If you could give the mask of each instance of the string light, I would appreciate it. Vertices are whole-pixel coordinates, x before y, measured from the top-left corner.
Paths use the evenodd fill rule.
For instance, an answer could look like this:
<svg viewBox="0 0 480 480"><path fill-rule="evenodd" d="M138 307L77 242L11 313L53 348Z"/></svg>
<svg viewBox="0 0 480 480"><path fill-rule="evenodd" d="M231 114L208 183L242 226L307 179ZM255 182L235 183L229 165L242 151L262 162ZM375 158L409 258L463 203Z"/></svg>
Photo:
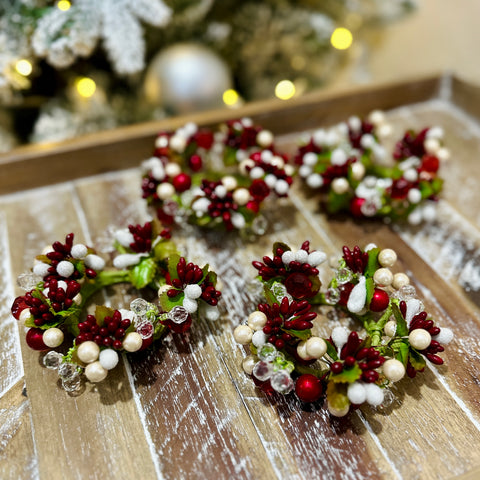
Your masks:
<svg viewBox="0 0 480 480"><path fill-rule="evenodd" d="M351 45L353 41L353 37L351 31L343 27L339 27L334 30L331 36L330 40L333 47L339 50L343 50L348 49Z"/></svg>
<svg viewBox="0 0 480 480"><path fill-rule="evenodd" d="M78 92L81 97L87 98L91 97L95 93L96 87L96 83L90 78L86 77L82 77L75 80L75 85Z"/></svg>
<svg viewBox="0 0 480 480"><path fill-rule="evenodd" d="M295 86L292 81L286 80L282 80L276 85L275 90L275 94L279 99L286 100L291 98L295 95L296 91Z"/></svg>
<svg viewBox="0 0 480 480"><path fill-rule="evenodd" d="M71 2L67 0L59 0L56 5L58 9L62 11L66 11L70 9L71 5Z"/></svg>
<svg viewBox="0 0 480 480"><path fill-rule="evenodd" d="M27 77L25 76L29 76L32 72L33 68L31 62L25 59L21 59L16 62L15 66L15 70L21 75Z"/></svg>
<svg viewBox="0 0 480 480"><path fill-rule="evenodd" d="M239 100L239 96L237 92L233 89L229 89L225 91L224 92L222 97L224 102L227 106L231 107L235 106L238 102Z"/></svg>

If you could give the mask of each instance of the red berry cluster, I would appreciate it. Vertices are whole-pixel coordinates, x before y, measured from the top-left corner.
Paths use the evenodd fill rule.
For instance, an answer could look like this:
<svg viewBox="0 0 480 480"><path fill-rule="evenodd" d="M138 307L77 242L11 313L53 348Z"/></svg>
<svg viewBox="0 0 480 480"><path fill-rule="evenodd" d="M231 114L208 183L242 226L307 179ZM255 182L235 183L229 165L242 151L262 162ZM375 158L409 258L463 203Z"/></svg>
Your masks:
<svg viewBox="0 0 480 480"><path fill-rule="evenodd" d="M66 280L67 288L65 289L58 285L58 281L54 278L49 278L44 284L42 288L44 289L48 288L47 297L38 298L33 295L34 289L23 296L17 297L13 303L11 310L14 317L18 320L22 311L26 308L29 308L30 313L33 317L34 324L38 327L55 321L57 312L67 310L73 305L73 299L80 291L81 285L74 280ZM39 294L39 289L35 291Z"/></svg>
<svg viewBox="0 0 480 480"><path fill-rule="evenodd" d="M364 150L361 144L361 139L364 134L372 134L374 127L371 123L362 120L360 128L357 130L353 130L349 124L349 129L348 134L350 142L354 149L358 149L362 151Z"/></svg>
<svg viewBox="0 0 480 480"><path fill-rule="evenodd" d="M134 242L130 243L129 247L136 253L149 252L152 247L152 222L146 222L143 226L139 225L129 225L128 228L134 239ZM166 228L159 233L160 237L168 239L171 238L171 233L170 229Z"/></svg>
<svg viewBox="0 0 480 480"><path fill-rule="evenodd" d="M347 342L343 347L340 354L340 360L333 363L330 368L334 375L339 374L346 369L351 369L356 363L362 371L361 380L367 383L373 383L377 381L379 377L379 373L375 369L379 368L386 360L374 347L361 347L363 340L359 338L358 333L354 331L349 334Z"/></svg>
<svg viewBox="0 0 480 480"><path fill-rule="evenodd" d="M242 124L243 128L239 129L235 127L238 123L238 120L232 120L227 122L227 132L225 140L225 145L231 148L236 149L240 149L245 150L249 148L253 147L257 145L256 139L258 133L263 129L259 126L254 125L250 126L246 126Z"/></svg>
<svg viewBox="0 0 480 480"><path fill-rule="evenodd" d="M308 143L299 147L294 157L294 163L297 165L302 165L303 163L303 158L306 153L308 153L312 152L318 154L322 153L323 149L315 144L313 140L313 137L311 137Z"/></svg>
<svg viewBox="0 0 480 480"><path fill-rule="evenodd" d="M355 273L363 273L365 270L368 263L368 253L363 251L356 245L352 251L347 246L343 246L343 258L347 266L351 270Z"/></svg>
<svg viewBox="0 0 480 480"><path fill-rule="evenodd" d="M413 317L409 329L409 333L416 329L423 329L429 332L431 336L439 335L440 331L440 327L435 326L433 320L427 318L427 314L424 310ZM437 365L441 365L444 363L442 358L436 354L444 351L444 347L437 341L432 339L430 345L425 349L420 352L431 362Z"/></svg>
<svg viewBox="0 0 480 480"><path fill-rule="evenodd" d="M414 156L420 158L426 153L424 146L424 142L429 128L425 128L417 134L411 130L406 132L401 140L397 142L394 148L393 157L397 160L402 160Z"/></svg>
<svg viewBox="0 0 480 480"><path fill-rule="evenodd" d="M305 300L299 302L295 301L289 302L288 297L283 297L281 304L275 303L273 305L263 304L258 304L258 310L264 313L267 318L266 324L263 328L263 332L268 336L268 342L272 343L277 349L283 349L288 344L293 344L298 343L298 339L284 330L307 330L313 327L312 320L316 318L317 314L311 311L311 305Z"/></svg>
<svg viewBox="0 0 480 480"><path fill-rule="evenodd" d="M202 269L197 265L191 262L187 264L185 258L181 256L176 267L178 278L171 279L171 276L167 273L166 278L167 284L172 285L174 288L167 290L167 296L172 298L178 295L188 284L199 284L203 277ZM215 306L218 304L218 300L221 295L221 292L216 290L211 282L206 278L200 285L202 289L202 293L201 298L210 305Z"/></svg>
<svg viewBox="0 0 480 480"><path fill-rule="evenodd" d="M281 247L277 247L274 257L263 256L263 263L258 261L253 261L252 264L258 271L263 281L268 281L272 279L277 279L285 285L288 293L297 299L311 298L317 293L320 287L320 283L313 283L312 278L318 276L319 270L307 263L301 263L295 260L286 265L282 262L282 256L285 251ZM301 249L309 253L309 242L307 241L302 244Z"/></svg>
<svg viewBox="0 0 480 480"><path fill-rule="evenodd" d="M117 350L122 349L122 341L126 334L126 330L131 326L131 320L127 319L122 319L121 313L117 310L115 310L112 316L105 316L103 320L103 326L99 325L94 315L87 315L86 321L78 324L78 326L80 333L75 340L76 344L78 345L86 341L94 341L97 345L107 347L112 347Z"/></svg>
<svg viewBox="0 0 480 480"><path fill-rule="evenodd" d="M224 197L219 197L215 192L215 188L223 183L219 181L211 181L204 179L200 187L205 194L205 195L211 202L208 207L208 214L213 218L221 217L227 230L231 231L234 227L231 220L232 211L238 211L238 206L234 201L232 192L228 191Z"/></svg>

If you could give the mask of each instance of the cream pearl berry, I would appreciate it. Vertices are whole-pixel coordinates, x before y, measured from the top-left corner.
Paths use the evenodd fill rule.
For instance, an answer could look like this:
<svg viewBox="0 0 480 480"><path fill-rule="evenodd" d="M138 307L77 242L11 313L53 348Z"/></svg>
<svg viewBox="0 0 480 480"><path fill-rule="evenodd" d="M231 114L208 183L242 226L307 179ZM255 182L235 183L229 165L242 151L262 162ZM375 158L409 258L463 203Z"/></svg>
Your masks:
<svg viewBox="0 0 480 480"><path fill-rule="evenodd" d="M312 358L318 359L324 356L327 351L327 347L326 343L322 338L318 337L310 337L306 342L305 347L307 355Z"/></svg>
<svg viewBox="0 0 480 480"><path fill-rule="evenodd" d="M450 152L447 148L443 147L438 150L436 155L441 162L445 162L449 160L451 155L450 156Z"/></svg>
<svg viewBox="0 0 480 480"><path fill-rule="evenodd" d="M222 183L227 190L228 191L232 191L237 187L238 183L234 176L227 175L229 176L224 176L221 181L222 181Z"/></svg>
<svg viewBox="0 0 480 480"><path fill-rule="evenodd" d="M418 350L424 350L430 345L431 341L431 337L430 333L426 330L422 329L415 329L410 333L408 338L410 345L414 348Z"/></svg>
<svg viewBox="0 0 480 480"><path fill-rule="evenodd" d="M247 175L248 173L248 168L252 168L255 166L255 162L252 159L248 158L240 162L239 166L239 170L242 175Z"/></svg>
<svg viewBox="0 0 480 480"><path fill-rule="evenodd" d="M344 407L340 409L333 407L328 401L327 403L327 407L329 412L332 416L339 417L343 417L348 414L350 408L349 404Z"/></svg>
<svg viewBox="0 0 480 480"><path fill-rule="evenodd" d="M344 177L337 177L339 178L334 179L332 183L332 189L335 193L340 195L346 193L349 189L349 185L348 180Z"/></svg>
<svg viewBox="0 0 480 480"><path fill-rule="evenodd" d="M391 320L387 322L384 327L384 332L386 336L393 337L395 336L397 327L396 321L392 320Z"/></svg>
<svg viewBox="0 0 480 480"><path fill-rule="evenodd" d="M77 305L81 305L83 299L81 293L79 293L71 300Z"/></svg>
<svg viewBox="0 0 480 480"><path fill-rule="evenodd" d="M23 324L29 319L33 316L31 315L30 311L30 308L26 308L22 310L19 316L19 321Z"/></svg>
<svg viewBox="0 0 480 480"><path fill-rule="evenodd" d="M361 181L364 177L366 172L365 166L360 162L356 162L351 165L351 174L353 179L357 181Z"/></svg>
<svg viewBox="0 0 480 480"><path fill-rule="evenodd" d="M392 284L393 288L398 289L402 288L402 287L410 284L410 280L408 276L404 273L401 272L399 273L394 274Z"/></svg>
<svg viewBox="0 0 480 480"><path fill-rule="evenodd" d="M253 370L255 365L257 362L255 358L251 355L245 357L242 362L242 367L244 371L247 375L252 375Z"/></svg>
<svg viewBox="0 0 480 480"><path fill-rule="evenodd" d="M103 381L107 377L108 371L101 365L99 361L94 362L89 364L85 369L85 375L89 381L95 383Z"/></svg>
<svg viewBox="0 0 480 480"><path fill-rule="evenodd" d="M273 142L274 137L273 136L272 132L268 130L261 130L257 135L256 140L259 145L264 148L270 146Z"/></svg>
<svg viewBox="0 0 480 480"><path fill-rule="evenodd" d="M167 182L163 182L165 183L160 183L157 187L156 192L158 196L161 200L166 200L172 198L175 193L175 189L173 185Z"/></svg>
<svg viewBox="0 0 480 480"><path fill-rule="evenodd" d="M247 204L250 199L250 193L248 189L244 188L237 188L233 193L233 201L240 206L243 206Z"/></svg>
<svg viewBox="0 0 480 480"><path fill-rule="evenodd" d="M131 332L127 334L122 343L123 348L128 352L133 352L137 351L142 347L143 341L142 337L136 332Z"/></svg>
<svg viewBox="0 0 480 480"><path fill-rule="evenodd" d="M255 331L261 330L265 326L267 322L267 318L265 314L264 313L259 311L254 311L256 312L253 312L249 315L247 323L250 328Z"/></svg>
<svg viewBox="0 0 480 480"><path fill-rule="evenodd" d="M271 165L280 169L284 168L285 166L285 162L282 157L276 156L274 156L271 161Z"/></svg>
<svg viewBox="0 0 480 480"><path fill-rule="evenodd" d="M167 176L171 177L175 177L179 174L181 173L181 168L178 164L170 162L165 166L165 172Z"/></svg>
<svg viewBox="0 0 480 480"><path fill-rule="evenodd" d="M95 362L98 358L100 352L100 348L95 342L91 341L85 341L79 345L77 351L77 355L80 360L85 363L90 363Z"/></svg>
<svg viewBox="0 0 480 480"><path fill-rule="evenodd" d="M373 278L375 283L378 285L383 286L388 286L392 284L394 276L392 272L387 268L383 267L375 271Z"/></svg>
<svg viewBox="0 0 480 480"><path fill-rule="evenodd" d="M160 286L157 293L158 297L162 297L160 296L165 293L172 288L171 287L171 286L167 284Z"/></svg>
<svg viewBox="0 0 480 480"><path fill-rule="evenodd" d="M235 341L240 344L243 345L247 345L251 342L253 334L253 330L247 325L240 325L235 328L235 329L233 333Z"/></svg>
<svg viewBox="0 0 480 480"><path fill-rule="evenodd" d="M46 346L51 348L55 348L61 345L64 339L64 335L62 331L58 328L50 328L44 332L42 339Z"/></svg>
<svg viewBox="0 0 480 480"><path fill-rule="evenodd" d="M177 135L174 135L170 138L169 143L170 148L171 148L177 152L182 153L185 149L187 141L187 140L184 136L176 134Z"/></svg>
<svg viewBox="0 0 480 480"><path fill-rule="evenodd" d="M382 267L392 267L395 263L397 259L397 255L395 251L391 249L382 249L379 253L378 257L378 261Z"/></svg>
<svg viewBox="0 0 480 480"><path fill-rule="evenodd" d="M100 353L99 357L99 361L102 367L106 370L110 370L114 368L115 368L119 361L119 357L117 352L115 350L108 348L109 349L102 350Z"/></svg>
<svg viewBox="0 0 480 480"><path fill-rule="evenodd" d="M312 358L307 354L306 347L306 341L302 341L298 343L297 348L297 353L300 358L304 360L311 360Z"/></svg>
<svg viewBox="0 0 480 480"><path fill-rule="evenodd" d="M394 359L389 359L382 365L383 372L386 378L392 382L396 382L403 378L406 372L406 370L402 362L398 360Z"/></svg>

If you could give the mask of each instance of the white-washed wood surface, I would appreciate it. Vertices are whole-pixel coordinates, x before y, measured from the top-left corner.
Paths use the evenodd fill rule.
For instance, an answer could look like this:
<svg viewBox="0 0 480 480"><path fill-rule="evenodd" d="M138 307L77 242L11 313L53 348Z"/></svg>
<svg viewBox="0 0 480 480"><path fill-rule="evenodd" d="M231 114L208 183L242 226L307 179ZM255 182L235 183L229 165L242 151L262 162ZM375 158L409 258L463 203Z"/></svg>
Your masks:
<svg viewBox="0 0 480 480"><path fill-rule="evenodd" d="M90 177L0 197L0 360L0 479L49 478L242 479L392 479L480 478L480 331L479 176L476 156L480 150L480 126L446 99L402 106L387 113L399 135L406 126L443 125L453 158L443 169L446 185L438 219L433 225L414 228L325 217L314 197L308 198L296 187L289 199L269 206L265 214L270 224L265 235L250 244L232 235L220 236L188 227L174 235L183 253L201 265L209 262L223 283L222 319L215 323L197 322L188 337L168 336L155 351L125 358L102 385L87 385L81 396L70 397L56 384L56 374L40 366L42 355L28 349L8 307L19 292L13 280L30 267L34 256L43 246L73 231L77 237L107 253L110 228L143 221L148 217L139 192L139 170L133 169ZM304 410L296 399L277 396L265 397L240 370L244 351L234 343L231 332L254 309L258 298L251 261L267 254L276 239L298 246L308 238L314 248L338 255L342 245L373 243L398 250L399 270L408 271L426 306L442 326L449 326L457 333L454 342L445 350L445 366L428 368L414 380L404 379L395 388L396 401L383 411L365 407L342 419L332 419L323 407L315 411ZM136 292L120 286L98 300L124 307ZM323 316L316 327L327 334L335 323ZM291 150L293 135L286 135L280 141Z"/></svg>

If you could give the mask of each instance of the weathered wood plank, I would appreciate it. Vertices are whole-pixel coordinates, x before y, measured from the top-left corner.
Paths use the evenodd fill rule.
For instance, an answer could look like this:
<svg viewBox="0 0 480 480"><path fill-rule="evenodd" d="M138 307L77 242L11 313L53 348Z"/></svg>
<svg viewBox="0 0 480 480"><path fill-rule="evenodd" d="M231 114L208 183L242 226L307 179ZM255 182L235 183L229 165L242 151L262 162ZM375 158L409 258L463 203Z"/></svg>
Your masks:
<svg viewBox="0 0 480 480"><path fill-rule="evenodd" d="M108 379L98 386L87 385L86 392L78 397L71 397L56 384L57 378L56 373L41 367L41 355L27 348L22 334L22 349L28 395L30 400L39 470L44 477L57 478L59 470L67 478L107 478L112 476L128 479L139 475L144 478L155 478L156 474L150 453L132 396L132 391L124 371L119 367L112 372ZM67 184L56 187L34 191L20 197L12 197L2 205L6 214L10 245L16 246L10 251L14 276L30 268L34 257L46 245L65 236L68 232L75 231L77 241L84 241L88 232L82 232L82 214L76 208L72 198L72 189ZM125 461L132 453L135 447L135 462Z"/></svg>
<svg viewBox="0 0 480 480"><path fill-rule="evenodd" d="M7 480L33 479L38 478L39 474L37 458L32 433L32 421L30 403L27 397L23 379L21 379L6 392L0 400L0 470L2 479Z"/></svg>

